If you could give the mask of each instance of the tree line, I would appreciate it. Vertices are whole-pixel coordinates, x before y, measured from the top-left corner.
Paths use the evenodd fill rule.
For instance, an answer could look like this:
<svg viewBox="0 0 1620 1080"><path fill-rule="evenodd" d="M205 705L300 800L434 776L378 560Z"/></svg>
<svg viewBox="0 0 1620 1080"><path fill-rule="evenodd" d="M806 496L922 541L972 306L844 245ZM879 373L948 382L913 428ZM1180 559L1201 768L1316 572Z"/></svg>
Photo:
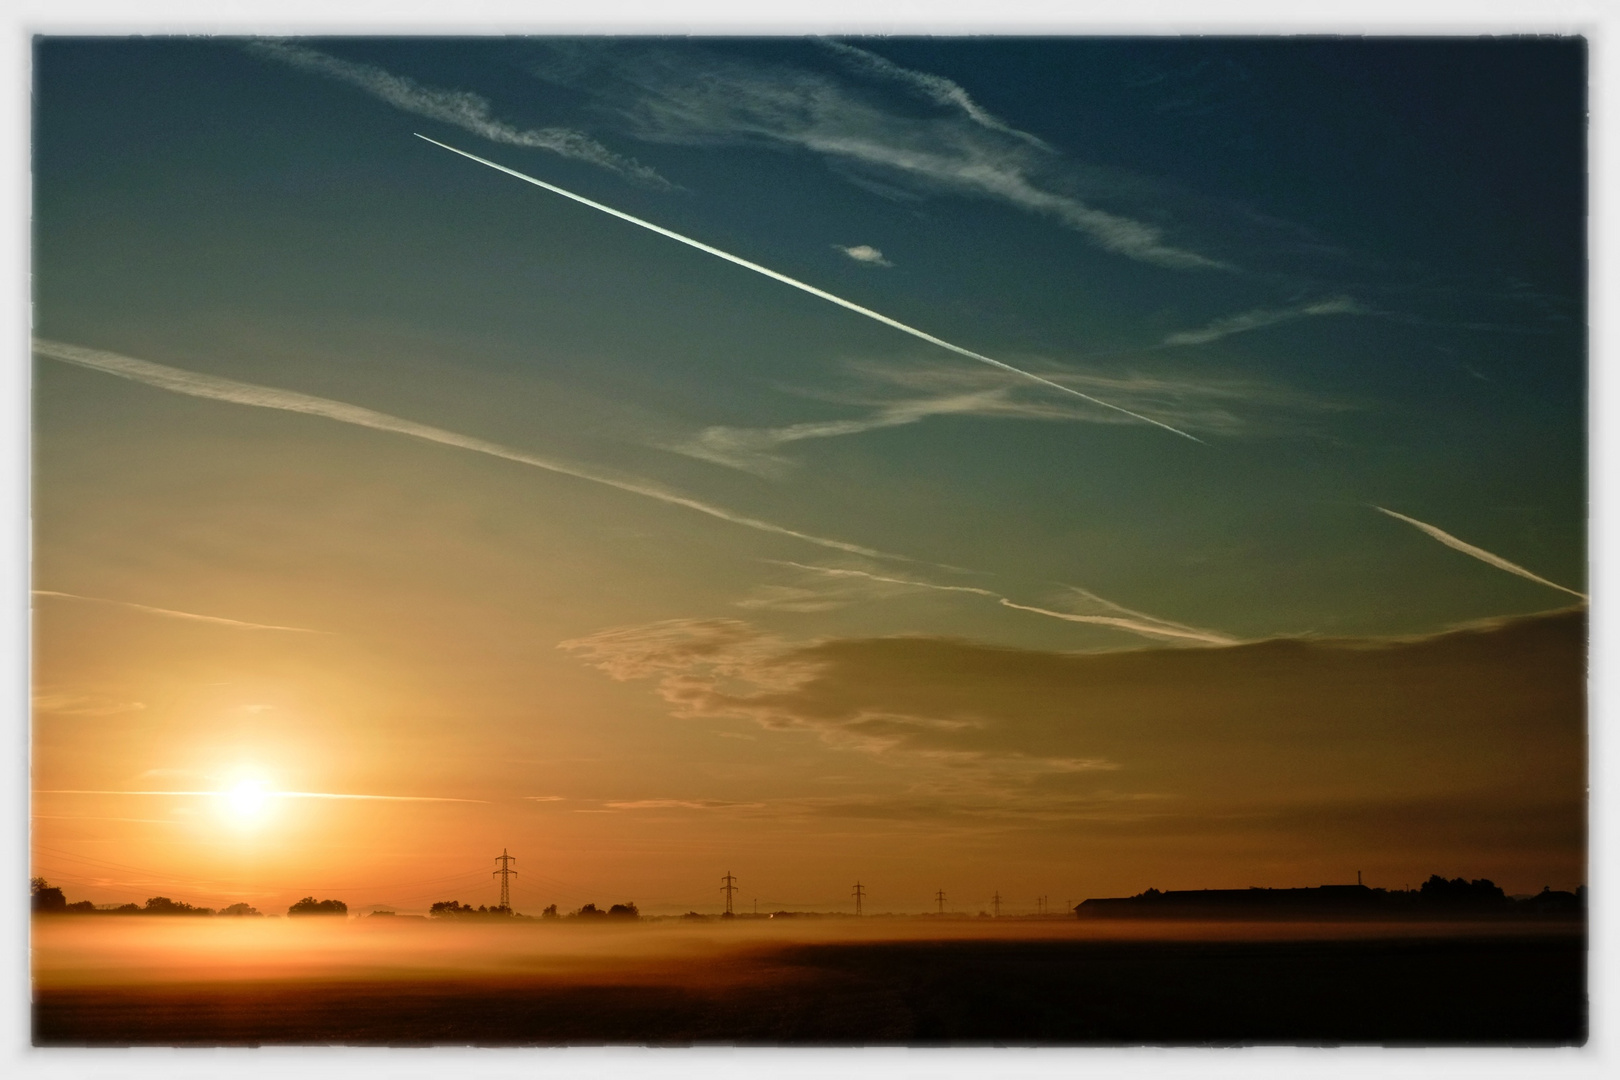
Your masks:
<svg viewBox="0 0 1620 1080"><path fill-rule="evenodd" d="M36 914L130 915L254 917L263 917L263 913L247 903L238 902L217 910L159 896L150 897L143 906L132 902L110 907L99 907L87 899L69 903L61 888L49 884L43 877L30 878L31 892L31 911ZM345 916L348 910L346 902L333 899L317 900L313 897L306 897L289 906L288 916Z"/></svg>

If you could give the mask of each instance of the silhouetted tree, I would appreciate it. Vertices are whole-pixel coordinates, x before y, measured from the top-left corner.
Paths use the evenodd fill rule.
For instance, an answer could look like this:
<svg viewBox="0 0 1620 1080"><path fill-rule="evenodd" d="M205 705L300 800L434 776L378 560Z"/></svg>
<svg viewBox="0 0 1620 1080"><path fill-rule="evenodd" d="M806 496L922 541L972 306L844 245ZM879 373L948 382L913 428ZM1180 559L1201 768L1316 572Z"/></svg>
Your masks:
<svg viewBox="0 0 1620 1080"><path fill-rule="evenodd" d="M610 907L607 913L610 917L633 919L639 918L639 911L634 902L627 902L622 904L615 904Z"/></svg>
<svg viewBox="0 0 1620 1080"><path fill-rule="evenodd" d="M558 908L556 904L552 904L544 908L540 917L547 919L554 919L559 918Z"/></svg>
<svg viewBox="0 0 1620 1080"><path fill-rule="evenodd" d="M469 905L462 905L457 900L435 902L430 909L430 917L440 918L474 914L476 910Z"/></svg>
<svg viewBox="0 0 1620 1080"><path fill-rule="evenodd" d="M71 914L87 914L94 913L96 910L94 903L88 900L79 901L67 904L64 911Z"/></svg>
<svg viewBox="0 0 1620 1080"><path fill-rule="evenodd" d="M255 917L262 917L262 913L245 902L238 902L220 910L218 914L222 916Z"/></svg>
<svg viewBox="0 0 1620 1080"><path fill-rule="evenodd" d="M1473 907L1502 905L1508 902L1504 891L1487 878L1468 881L1459 877L1448 881L1437 873L1423 883L1419 891L1420 900L1426 903L1436 903L1448 906L1468 906Z"/></svg>
<svg viewBox="0 0 1620 1080"><path fill-rule="evenodd" d="M139 914L142 910L139 906L133 903L127 903L111 909L110 913L115 914Z"/></svg>
<svg viewBox="0 0 1620 1080"><path fill-rule="evenodd" d="M606 917L607 912L601 910L593 903L587 903L573 913L570 917L581 918L591 918Z"/></svg>
<svg viewBox="0 0 1620 1080"><path fill-rule="evenodd" d="M214 913L212 909L204 907L195 907L187 903L175 901L163 896L150 897L142 910L142 914L161 915L210 915Z"/></svg>
<svg viewBox="0 0 1620 1080"><path fill-rule="evenodd" d="M60 888L51 886L41 877L30 878L31 894L31 910L35 913L60 913L66 910L67 902L64 894Z"/></svg>
<svg viewBox="0 0 1620 1080"><path fill-rule="evenodd" d="M288 916L347 916L347 904L341 901L329 899L317 901L312 897L305 897L288 908Z"/></svg>

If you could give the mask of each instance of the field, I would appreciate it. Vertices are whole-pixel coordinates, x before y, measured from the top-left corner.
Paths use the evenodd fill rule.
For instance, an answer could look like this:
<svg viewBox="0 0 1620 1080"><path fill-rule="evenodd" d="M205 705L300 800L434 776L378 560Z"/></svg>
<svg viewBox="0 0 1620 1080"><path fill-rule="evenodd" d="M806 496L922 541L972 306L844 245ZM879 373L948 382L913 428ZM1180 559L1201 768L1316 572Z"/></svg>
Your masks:
<svg viewBox="0 0 1620 1080"><path fill-rule="evenodd" d="M34 1038L36 1045L477 1044L1103 1045L1206 1044L1568 1045L1584 1042L1587 1030L1585 934L1579 925L1428 924L1093 924L907 920L623 926L450 926L418 922L380 926L364 920L313 925L277 920L107 919L90 924L70 918L36 920Z"/></svg>

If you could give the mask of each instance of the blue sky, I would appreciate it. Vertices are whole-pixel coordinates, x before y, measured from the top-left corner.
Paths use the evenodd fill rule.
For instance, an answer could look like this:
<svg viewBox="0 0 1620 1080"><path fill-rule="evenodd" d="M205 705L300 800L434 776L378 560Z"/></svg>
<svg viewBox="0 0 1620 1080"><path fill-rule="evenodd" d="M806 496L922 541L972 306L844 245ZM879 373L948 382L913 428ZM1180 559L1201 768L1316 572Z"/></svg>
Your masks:
<svg viewBox="0 0 1620 1080"><path fill-rule="evenodd" d="M958 790L929 771L954 754L1000 755L970 797L1045 805L1013 771L1087 774L1085 747L956 746L828 727L805 717L688 694L695 680L744 678L765 694L803 651L902 635L1047 655L1226 646L1292 637L1390 640L1568 607L1586 587L1585 47L1579 40L1079 39L47 39L35 51L35 589L98 599L42 601L37 680L54 699L138 703L151 731L66 787L120 786L130 745L160 770L223 704L158 707L147 699L202 680L191 644L169 675L149 636L129 604L321 631L333 641L222 648L263 686L305 701L309 735L336 715L356 747L376 725L434 726L471 710L465 776L398 756L374 781L465 784L481 762L529 755L536 739L600 757L604 741L645 740L618 793L596 772L566 799L752 807L818 755L862 763L866 798ZM992 367L433 146L415 132L703 242L1018 370ZM502 778L510 797L549 796L569 773ZM734 725L723 752L670 715ZM792 752L747 743L807 738Z"/></svg>

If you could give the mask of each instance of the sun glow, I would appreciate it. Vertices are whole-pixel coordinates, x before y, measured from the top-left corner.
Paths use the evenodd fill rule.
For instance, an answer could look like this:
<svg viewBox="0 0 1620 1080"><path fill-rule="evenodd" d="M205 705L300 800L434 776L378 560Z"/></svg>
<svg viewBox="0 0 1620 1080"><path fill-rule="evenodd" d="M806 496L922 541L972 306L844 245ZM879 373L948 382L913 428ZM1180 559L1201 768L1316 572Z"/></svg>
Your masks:
<svg viewBox="0 0 1620 1080"><path fill-rule="evenodd" d="M223 792L223 802L229 816L239 824L255 824L263 820L267 815L273 794L262 780L255 778L243 778L235 782Z"/></svg>

